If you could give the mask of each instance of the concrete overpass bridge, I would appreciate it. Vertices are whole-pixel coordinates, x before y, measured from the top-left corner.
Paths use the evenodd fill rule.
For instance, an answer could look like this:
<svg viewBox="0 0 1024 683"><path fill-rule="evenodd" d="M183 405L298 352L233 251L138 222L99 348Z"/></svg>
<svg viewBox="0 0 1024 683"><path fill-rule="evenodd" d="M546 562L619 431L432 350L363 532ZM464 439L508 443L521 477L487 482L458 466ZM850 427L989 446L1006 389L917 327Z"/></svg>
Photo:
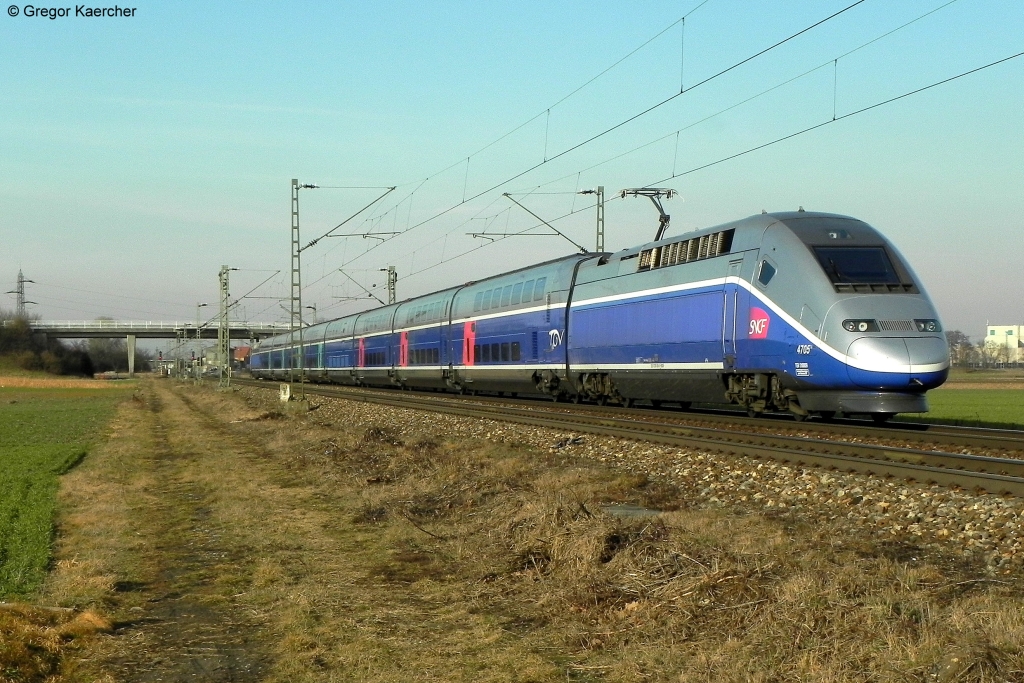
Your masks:
<svg viewBox="0 0 1024 683"><path fill-rule="evenodd" d="M127 321L105 320L83 321L52 321L30 320L28 323L33 332L45 334L50 337L63 338L114 338L118 337L160 339L174 339L183 334L192 339L197 338L197 330L201 339L218 339L218 324L214 322L198 325L194 322L174 321ZM291 327L289 323L243 322L234 321L229 324L229 339L257 340L290 331ZM3 325L9 324L6 320Z"/></svg>
<svg viewBox="0 0 1024 683"><path fill-rule="evenodd" d="M106 320L78 321L52 321L28 320L28 324L34 333L57 338L126 338L128 349L129 375L133 375L136 339L218 339L218 323L212 322L198 325L194 322L176 321L128 321ZM233 321L228 325L229 339L257 340L291 331L290 323L266 322L247 322ZM1 326L11 325L15 321L2 321Z"/></svg>

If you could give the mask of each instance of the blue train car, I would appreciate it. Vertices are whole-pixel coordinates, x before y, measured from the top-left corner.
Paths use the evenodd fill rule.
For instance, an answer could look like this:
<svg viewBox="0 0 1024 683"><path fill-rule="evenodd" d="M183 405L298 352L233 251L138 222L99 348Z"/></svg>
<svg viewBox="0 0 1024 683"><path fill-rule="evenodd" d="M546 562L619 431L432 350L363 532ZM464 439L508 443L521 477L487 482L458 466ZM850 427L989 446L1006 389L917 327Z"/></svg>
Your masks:
<svg viewBox="0 0 1024 683"><path fill-rule="evenodd" d="M788 411L799 419L811 414L869 414L881 420L899 412L927 411L925 392L943 383L948 372L948 354L939 318L916 275L893 245L867 224L849 217L801 211L760 215L611 254L573 255L327 323L304 331L304 363L315 380L384 386L533 394L601 402L734 403L751 412ZM252 371L258 377L284 377L299 353L290 334L264 341L253 354Z"/></svg>

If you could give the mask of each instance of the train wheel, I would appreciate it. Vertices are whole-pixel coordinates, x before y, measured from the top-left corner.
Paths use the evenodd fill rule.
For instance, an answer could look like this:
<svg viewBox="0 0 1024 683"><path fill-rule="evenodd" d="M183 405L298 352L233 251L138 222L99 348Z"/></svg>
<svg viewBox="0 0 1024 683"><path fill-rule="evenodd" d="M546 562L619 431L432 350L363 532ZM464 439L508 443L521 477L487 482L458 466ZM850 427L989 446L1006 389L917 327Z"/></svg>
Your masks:
<svg viewBox="0 0 1024 683"><path fill-rule="evenodd" d="M631 398L624 398L622 401L622 407L628 409L632 408L635 401Z"/></svg>
<svg viewBox="0 0 1024 683"><path fill-rule="evenodd" d="M651 402L653 408L656 409L660 409L662 406L662 401L660 400L656 400L652 399Z"/></svg>
<svg viewBox="0 0 1024 683"><path fill-rule="evenodd" d="M607 405L607 397L602 395L597 400L597 404L602 407Z"/></svg>
<svg viewBox="0 0 1024 683"><path fill-rule="evenodd" d="M792 415L793 419L797 422L802 422L808 419L809 415L805 414L802 415L797 413L792 413Z"/></svg>
<svg viewBox="0 0 1024 683"><path fill-rule="evenodd" d="M575 393L577 394L573 394L571 399L572 403L577 404L581 403L581 397L579 393Z"/></svg>
<svg viewBox="0 0 1024 683"><path fill-rule="evenodd" d="M894 413L873 413L871 416L872 420L877 424L882 424L888 422L894 415Z"/></svg>
<svg viewBox="0 0 1024 683"><path fill-rule="evenodd" d="M681 410L686 411L690 410L692 406L692 402L688 401L680 401L679 404Z"/></svg>
<svg viewBox="0 0 1024 683"><path fill-rule="evenodd" d="M819 411L819 415L823 421L828 422L832 421L835 417L837 411Z"/></svg>
<svg viewBox="0 0 1024 683"><path fill-rule="evenodd" d="M748 408L747 413L748 417L753 418L758 418L762 416L763 412L756 411L752 408Z"/></svg>

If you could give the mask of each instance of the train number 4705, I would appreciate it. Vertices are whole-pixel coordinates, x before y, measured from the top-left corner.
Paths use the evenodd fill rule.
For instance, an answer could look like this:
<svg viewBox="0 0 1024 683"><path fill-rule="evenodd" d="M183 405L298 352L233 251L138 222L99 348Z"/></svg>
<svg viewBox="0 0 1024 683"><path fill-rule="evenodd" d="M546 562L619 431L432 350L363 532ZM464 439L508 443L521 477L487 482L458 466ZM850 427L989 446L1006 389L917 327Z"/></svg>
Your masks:
<svg viewBox="0 0 1024 683"><path fill-rule="evenodd" d="M813 344L800 344L802 345L797 345L796 350L797 354L802 355L808 355L812 352L813 348Z"/></svg>

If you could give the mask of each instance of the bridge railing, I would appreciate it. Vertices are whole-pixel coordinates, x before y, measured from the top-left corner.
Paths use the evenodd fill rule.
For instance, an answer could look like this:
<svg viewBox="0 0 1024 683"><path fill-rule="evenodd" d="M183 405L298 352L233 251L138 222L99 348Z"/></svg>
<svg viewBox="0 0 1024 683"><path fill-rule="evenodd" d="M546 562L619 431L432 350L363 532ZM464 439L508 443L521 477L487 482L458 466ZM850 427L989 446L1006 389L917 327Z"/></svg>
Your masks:
<svg viewBox="0 0 1024 683"><path fill-rule="evenodd" d="M116 321L106 320L84 321L56 321L52 320L44 321L35 320L28 323L31 328L37 330L57 329L64 330L95 330L99 329L115 331L131 331L188 329L195 330L197 326L194 321ZM254 322L232 321L229 325L230 329L273 331L288 332L291 328L290 323L268 322ZM198 326L204 329L217 328L217 323L202 323ZM13 325L15 321L1 321L0 326Z"/></svg>

